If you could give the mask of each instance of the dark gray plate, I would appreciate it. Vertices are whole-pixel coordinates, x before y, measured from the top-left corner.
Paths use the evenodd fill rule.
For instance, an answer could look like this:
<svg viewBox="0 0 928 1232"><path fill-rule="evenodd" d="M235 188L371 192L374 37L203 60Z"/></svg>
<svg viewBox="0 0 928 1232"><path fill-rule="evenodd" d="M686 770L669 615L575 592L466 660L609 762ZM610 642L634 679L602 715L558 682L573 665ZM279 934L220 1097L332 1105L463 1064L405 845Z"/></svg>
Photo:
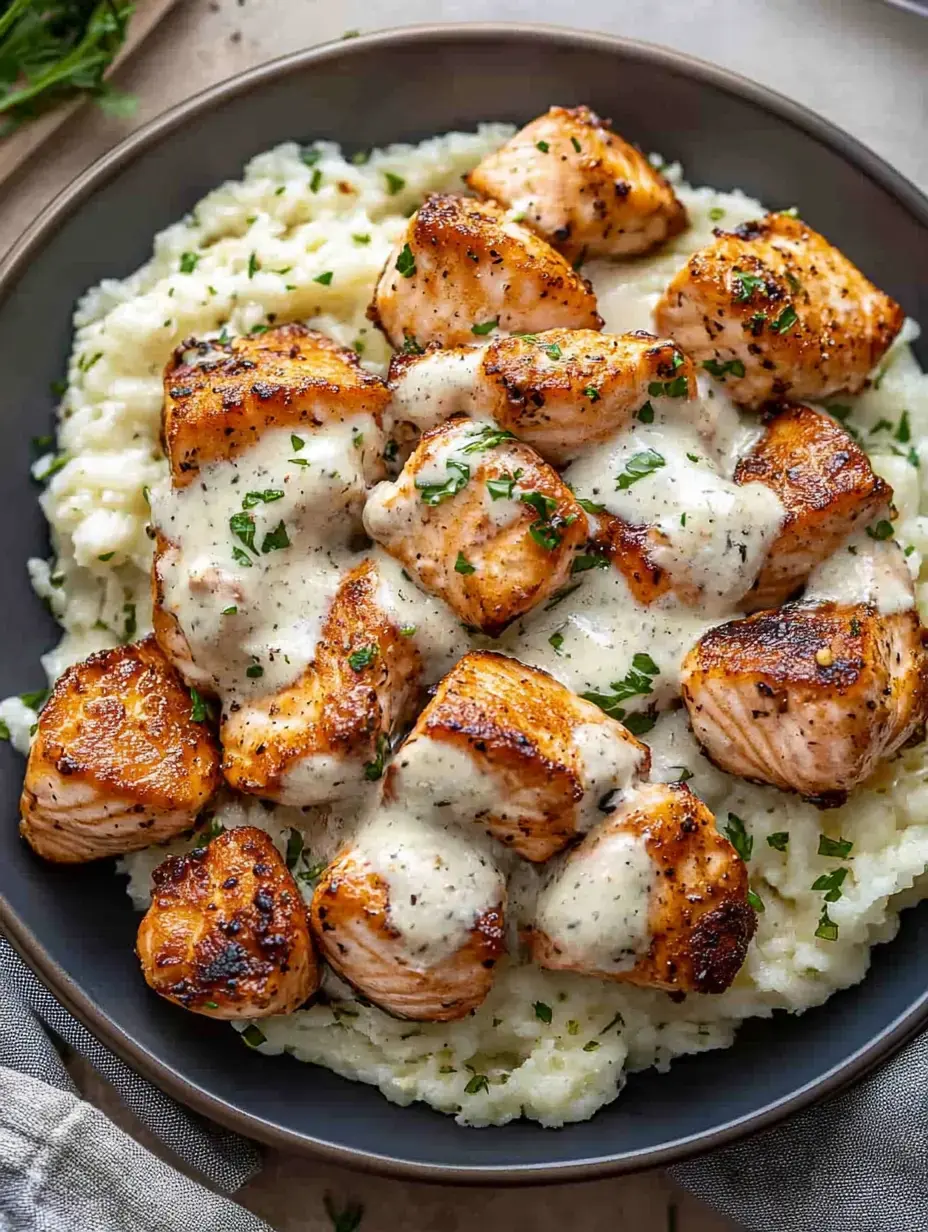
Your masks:
<svg viewBox="0 0 928 1232"><path fill-rule="evenodd" d="M28 475L30 437L47 430L54 405L48 384L64 372L74 298L104 276L123 277L146 259L153 236L253 154L287 138L334 138L355 149L500 119L523 122L553 103L589 103L647 149L682 160L693 182L745 189L774 206L800 205L803 217L828 235L916 317L928 322L928 201L880 160L819 118L750 83L672 52L604 37L552 30L493 26L424 29L375 36L289 57L209 91L141 130L84 175L41 217L0 268L0 369L3 373L0 457L5 633L0 651L0 696L39 685L37 658L57 636L26 581L25 560L47 552L43 522ZM675 1062L670 1076L649 1072L632 1078L622 1099L587 1122L554 1133L525 1122L478 1133L420 1106L398 1109L370 1088L291 1060L249 1054L226 1027L178 1011L146 991L132 954L136 918L109 864L65 872L38 864L16 835L16 814L23 762L6 746L0 752L3 825L0 829L0 920L16 946L52 989L100 1038L170 1093L227 1125L278 1145L324 1154L343 1163L438 1179L490 1183L568 1179L631 1170L680 1158L763 1126L857 1076L913 1034L928 1012L921 962L928 945L928 904L906 913L897 940L876 950L867 980L801 1017L747 1023L733 1049Z"/></svg>

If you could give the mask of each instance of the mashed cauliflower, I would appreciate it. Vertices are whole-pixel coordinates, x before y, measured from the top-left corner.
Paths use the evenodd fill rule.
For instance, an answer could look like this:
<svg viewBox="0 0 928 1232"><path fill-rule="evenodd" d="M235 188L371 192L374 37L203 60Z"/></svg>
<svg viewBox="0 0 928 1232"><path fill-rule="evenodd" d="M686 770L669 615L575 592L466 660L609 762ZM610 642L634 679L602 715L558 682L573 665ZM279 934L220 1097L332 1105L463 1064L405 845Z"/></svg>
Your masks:
<svg viewBox="0 0 928 1232"><path fill-rule="evenodd" d="M650 735L657 778L685 778L724 823L742 825L759 927L743 969L728 993L673 1001L661 993L505 962L485 1004L469 1018L451 1024L403 1024L361 1001L330 975L321 1005L247 1027L244 1041L269 1053L287 1052L374 1085L400 1105L420 1099L470 1125L499 1124L523 1115L550 1127L588 1117L620 1092L627 1070L668 1066L675 1056L728 1046L741 1020L778 1009L799 1013L866 975L872 945L894 936L900 907L924 895L918 880L928 867L928 765L923 747L906 750L842 808L826 813L774 790L752 786L716 770L699 754L681 711L663 717ZM34 473L47 479L41 502L51 527L54 559L30 562L32 581L64 627L63 642L43 659L51 680L69 663L150 628L147 490L166 473L159 441L162 369L172 349L186 336L256 331L278 320L304 319L356 349L371 370L383 373L390 352L364 315L373 284L407 216L427 191L460 187L461 175L510 133L504 126L484 126L475 134L453 134L345 160L336 146L285 144L251 161L242 180L215 189L184 219L156 237L151 260L124 281L106 280L79 303L55 452L38 460ZM928 467L928 383L906 346L914 331L908 326L868 392L833 409L858 433L896 493L899 536L916 575L928 545L924 467ZM674 271L719 222L734 224L763 211L742 194L688 188L670 168L693 225L658 254L623 265L620 279L604 265L585 268L600 291L600 308L614 332L649 324L649 309ZM338 819L232 798L220 806L211 825L260 824L293 861L301 833L307 842L297 866L307 898L312 894L312 865L332 855ZM163 846L128 857L121 864L136 904L147 903L150 870L165 857ZM18 698L0 703L0 718L24 751L35 712ZM850 869L822 927L823 894L812 882L841 866ZM924 617L928 590L918 587Z"/></svg>

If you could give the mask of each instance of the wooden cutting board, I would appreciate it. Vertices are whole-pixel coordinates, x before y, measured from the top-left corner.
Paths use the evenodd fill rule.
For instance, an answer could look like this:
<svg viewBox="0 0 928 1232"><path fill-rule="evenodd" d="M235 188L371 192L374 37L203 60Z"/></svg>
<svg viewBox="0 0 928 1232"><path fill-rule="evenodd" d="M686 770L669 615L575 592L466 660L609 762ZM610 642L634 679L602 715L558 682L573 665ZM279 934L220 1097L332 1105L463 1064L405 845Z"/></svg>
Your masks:
<svg viewBox="0 0 928 1232"><path fill-rule="evenodd" d="M78 97L57 107L20 127L7 137L0 140L0 185L27 159L79 108L90 103L90 99ZM135 9L130 21L125 41L109 70L108 75L136 49L178 0L136 0Z"/></svg>

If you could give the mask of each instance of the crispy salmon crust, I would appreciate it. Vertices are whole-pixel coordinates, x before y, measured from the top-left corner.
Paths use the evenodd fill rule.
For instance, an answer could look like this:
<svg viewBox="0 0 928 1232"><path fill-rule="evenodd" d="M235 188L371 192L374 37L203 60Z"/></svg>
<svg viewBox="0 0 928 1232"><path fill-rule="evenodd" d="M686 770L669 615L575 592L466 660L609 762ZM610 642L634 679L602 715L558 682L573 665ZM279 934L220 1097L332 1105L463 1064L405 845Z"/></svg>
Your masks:
<svg viewBox="0 0 928 1232"><path fill-rule="evenodd" d="M642 836L654 869L648 919L649 949L625 971L595 969L571 952L569 938L551 938L536 926L529 932L533 960L547 969L568 970L671 992L724 993L742 966L756 926L756 915L747 898L748 880L746 867L731 844L718 832L713 814L684 784L643 784L634 795L566 857L560 876L569 877L576 862L595 862L597 846L616 831Z"/></svg>
<svg viewBox="0 0 928 1232"><path fill-rule="evenodd" d="M311 944L307 908L292 877L266 832L247 826L226 831L203 848L169 858L153 872L153 901L138 930L137 951L147 984L161 996L193 1012L220 1019L251 1018L293 1012L316 991L321 974Z"/></svg>
<svg viewBox="0 0 928 1232"><path fill-rule="evenodd" d="M99 652L63 672L39 718L38 730L29 755L21 801L21 834L39 855L54 862L75 863L132 851L171 838L191 826L220 783L218 744L210 723L193 719L191 696L151 636L140 642Z"/></svg>

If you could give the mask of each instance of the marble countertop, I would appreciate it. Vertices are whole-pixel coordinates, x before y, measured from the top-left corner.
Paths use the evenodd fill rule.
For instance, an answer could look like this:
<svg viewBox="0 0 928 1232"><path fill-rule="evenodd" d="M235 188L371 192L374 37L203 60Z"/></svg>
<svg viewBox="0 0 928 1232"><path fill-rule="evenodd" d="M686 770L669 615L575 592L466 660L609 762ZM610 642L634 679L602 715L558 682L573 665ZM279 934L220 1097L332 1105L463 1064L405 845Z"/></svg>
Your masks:
<svg viewBox="0 0 928 1232"><path fill-rule="evenodd" d="M139 108L131 121L116 121L89 107L80 111L0 193L0 251L4 250L62 187L131 129L174 103L223 78L284 53L338 37L346 31L443 21L544 21L612 32L672 46L759 80L830 118L865 142L923 188L928 189L928 92L925 87L928 58L928 21L875 0L596 0L581 9L562 9L529 0L341 0L183 0L118 77L119 84L139 96ZM332 1227L321 1200L330 1191L339 1206L352 1199L366 1206L361 1232L464 1232L531 1227L534 1232L610 1232L631 1226L642 1232L727 1232L733 1225L676 1188L658 1172L579 1185L512 1190L443 1188L366 1176L280 1152L270 1152L264 1173L241 1192L240 1200L281 1232L321 1232ZM86 1094L145 1141L145 1135L103 1080L78 1063L74 1073Z"/></svg>

